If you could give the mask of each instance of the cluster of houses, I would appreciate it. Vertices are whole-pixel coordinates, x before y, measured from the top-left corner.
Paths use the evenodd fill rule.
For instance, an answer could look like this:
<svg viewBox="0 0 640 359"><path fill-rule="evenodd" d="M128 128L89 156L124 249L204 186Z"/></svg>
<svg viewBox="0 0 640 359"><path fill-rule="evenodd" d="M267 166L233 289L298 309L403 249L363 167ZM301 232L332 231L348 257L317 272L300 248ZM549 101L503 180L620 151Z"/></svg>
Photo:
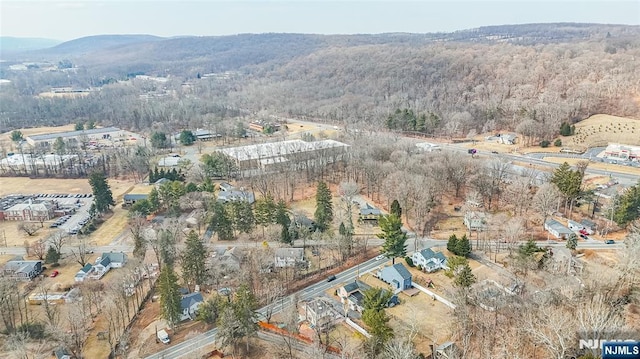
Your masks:
<svg viewBox="0 0 640 359"><path fill-rule="evenodd" d="M111 268L119 268L123 267L127 260L126 254L122 252L110 252L108 253L104 253L99 257L96 260L94 264L88 263L77 272L74 278L76 282L82 282L87 279L91 279L100 280Z"/></svg>

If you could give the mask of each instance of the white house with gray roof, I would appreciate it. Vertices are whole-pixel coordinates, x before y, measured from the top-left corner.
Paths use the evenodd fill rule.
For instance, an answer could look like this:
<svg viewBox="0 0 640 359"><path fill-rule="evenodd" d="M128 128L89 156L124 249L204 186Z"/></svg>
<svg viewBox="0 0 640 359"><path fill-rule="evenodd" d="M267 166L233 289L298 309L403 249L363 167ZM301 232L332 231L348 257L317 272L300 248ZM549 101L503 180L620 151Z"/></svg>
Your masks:
<svg viewBox="0 0 640 359"><path fill-rule="evenodd" d="M559 222L553 219L548 219L544 225L545 230L546 230L556 238L561 239L567 239L573 232L572 230L563 225Z"/></svg>
<svg viewBox="0 0 640 359"><path fill-rule="evenodd" d="M436 271L440 269L447 269L447 260L443 253L439 252L434 252L431 248L427 248L415 253L412 256L413 263L417 266L420 266L424 271L428 272L432 272Z"/></svg>

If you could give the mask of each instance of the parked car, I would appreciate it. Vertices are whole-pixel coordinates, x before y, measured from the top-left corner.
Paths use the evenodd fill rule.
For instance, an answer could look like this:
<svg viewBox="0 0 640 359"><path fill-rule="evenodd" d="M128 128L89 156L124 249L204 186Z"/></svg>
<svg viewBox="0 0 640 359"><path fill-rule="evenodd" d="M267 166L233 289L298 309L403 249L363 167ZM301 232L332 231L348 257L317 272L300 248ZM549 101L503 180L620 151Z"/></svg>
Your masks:
<svg viewBox="0 0 640 359"><path fill-rule="evenodd" d="M384 259L385 257L385 256L381 254L381 255L376 256L375 259L376 260L378 261Z"/></svg>
<svg viewBox="0 0 640 359"><path fill-rule="evenodd" d="M584 235L588 235L589 233L585 230L587 229L581 229L579 232Z"/></svg>
<svg viewBox="0 0 640 359"><path fill-rule="evenodd" d="M606 240L605 243L608 244L615 244L615 241L613 240Z"/></svg>
<svg viewBox="0 0 640 359"><path fill-rule="evenodd" d="M335 275L332 275L328 277L326 281L327 282L331 282L337 279Z"/></svg>
<svg viewBox="0 0 640 359"><path fill-rule="evenodd" d="M588 237L585 235L581 233L580 232L580 237L583 239L588 240Z"/></svg>
<svg viewBox="0 0 640 359"><path fill-rule="evenodd" d="M491 151L492 154L498 154L498 151Z"/></svg>
<svg viewBox="0 0 640 359"><path fill-rule="evenodd" d="M51 278L52 276L52 278L57 276L59 273L59 271L58 270L54 270L50 275Z"/></svg>

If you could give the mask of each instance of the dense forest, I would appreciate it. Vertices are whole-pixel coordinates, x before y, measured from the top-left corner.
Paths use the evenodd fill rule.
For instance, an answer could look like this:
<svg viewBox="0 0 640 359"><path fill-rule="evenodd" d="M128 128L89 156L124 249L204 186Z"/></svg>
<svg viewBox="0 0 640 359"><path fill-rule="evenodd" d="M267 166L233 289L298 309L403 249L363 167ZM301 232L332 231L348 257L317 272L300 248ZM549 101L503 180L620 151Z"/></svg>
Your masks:
<svg viewBox="0 0 640 359"><path fill-rule="evenodd" d="M574 123L595 113L637 117L640 104L640 74L637 70L640 56L640 26L573 24L532 24L488 27L445 34L330 35L272 34L162 39L154 37L107 37L103 43L94 38L90 48L84 38L46 50L27 52L2 64L0 76L13 82L2 85L0 93L0 132L19 127L93 119L101 124L143 130L160 123L169 127L200 126L213 127L227 119L239 116L269 114L320 119L362 128L381 128L398 109L409 110L418 117L438 118L426 132L439 135L456 136L495 130L514 130L530 138L548 138L558 132L563 122ZM56 99L34 96L57 86L100 89L85 97ZM37 71L37 65L27 71L13 71L7 66L25 61L73 64L73 68L56 71ZM166 82L135 79L140 74L169 78Z"/></svg>

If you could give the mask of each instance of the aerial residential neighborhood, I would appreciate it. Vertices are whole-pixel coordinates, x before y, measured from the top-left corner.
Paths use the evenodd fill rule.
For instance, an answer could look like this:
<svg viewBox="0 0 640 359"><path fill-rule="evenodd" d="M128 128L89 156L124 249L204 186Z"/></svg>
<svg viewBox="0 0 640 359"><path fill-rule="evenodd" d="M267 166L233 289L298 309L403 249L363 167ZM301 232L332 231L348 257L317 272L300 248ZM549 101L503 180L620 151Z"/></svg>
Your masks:
<svg viewBox="0 0 640 359"><path fill-rule="evenodd" d="M8 2L0 4L3 15L0 60L0 359L124 359L233 358L252 359L549 359L636 358L640 345L640 76L640 31L636 3L595 1L569 5L550 2L447 4L435 2L242 2L64 2Z"/></svg>

